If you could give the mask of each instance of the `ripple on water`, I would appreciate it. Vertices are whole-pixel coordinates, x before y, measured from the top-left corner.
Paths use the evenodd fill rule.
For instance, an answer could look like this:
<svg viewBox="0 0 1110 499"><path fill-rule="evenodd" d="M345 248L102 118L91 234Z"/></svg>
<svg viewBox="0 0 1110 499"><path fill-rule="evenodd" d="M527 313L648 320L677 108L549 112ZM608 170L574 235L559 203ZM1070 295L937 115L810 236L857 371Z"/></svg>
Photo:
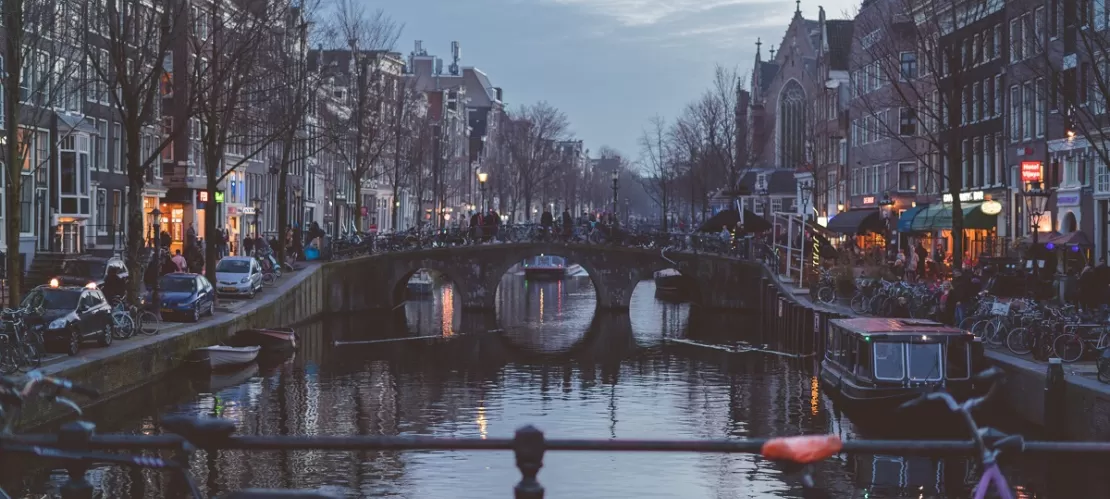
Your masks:
<svg viewBox="0 0 1110 499"><path fill-rule="evenodd" d="M563 285L527 286L510 279L499 288L501 320L509 322L509 340L545 351L564 351L590 331L593 343L568 355L522 358L489 340L391 349L325 346L300 352L292 363L263 371L243 384L206 395L182 388L183 399L153 406L138 398L131 414L106 416L97 421L125 431L155 431L155 417L167 413L218 415L239 420L242 435L428 435L466 437L510 437L519 426L533 423L552 438L738 438L835 431L849 436L858 431L851 421L831 413L831 403L816 387L811 368L804 363L755 354L730 358L695 358L674 354L660 346L660 338L684 336L736 338L753 318L689 318L688 306L655 303L649 281L636 290L630 310L634 348L613 350L627 340L628 331L594 330L592 292ZM229 451L216 454L197 453L191 462L193 473L208 494L244 487L326 487L350 497L463 498L509 497L520 476L510 452L329 452L248 453ZM801 498L798 477L751 455L553 452L546 455L540 479L551 498ZM965 498L969 491L966 461L865 457L821 462L817 474L841 497L897 498L908 497ZM143 488L146 497L164 497L153 492L168 487L165 477L152 473L137 474L101 467L89 478L110 497L124 497ZM348 320L309 327L318 334L352 339L378 332L357 329L383 322L379 319ZM65 477L56 473L27 480L40 489L58 485ZM1037 488L1039 466L1028 466L1013 475ZM434 310L424 306L421 324L442 324ZM1106 490L1104 474L1092 473L1085 480L1102 482L1083 491ZM150 390L169 391L175 380Z"/></svg>

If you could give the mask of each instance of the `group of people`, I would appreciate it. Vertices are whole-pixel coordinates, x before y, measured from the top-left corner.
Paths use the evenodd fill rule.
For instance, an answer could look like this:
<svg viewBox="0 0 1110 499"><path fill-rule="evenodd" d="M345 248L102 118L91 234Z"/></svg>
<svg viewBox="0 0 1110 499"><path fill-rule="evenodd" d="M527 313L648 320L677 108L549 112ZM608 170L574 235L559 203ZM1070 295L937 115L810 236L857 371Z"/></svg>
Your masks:
<svg viewBox="0 0 1110 499"><path fill-rule="evenodd" d="M481 212L470 212L468 231L471 239L475 241L486 242L496 238L502 221L499 214L491 207L484 214Z"/></svg>

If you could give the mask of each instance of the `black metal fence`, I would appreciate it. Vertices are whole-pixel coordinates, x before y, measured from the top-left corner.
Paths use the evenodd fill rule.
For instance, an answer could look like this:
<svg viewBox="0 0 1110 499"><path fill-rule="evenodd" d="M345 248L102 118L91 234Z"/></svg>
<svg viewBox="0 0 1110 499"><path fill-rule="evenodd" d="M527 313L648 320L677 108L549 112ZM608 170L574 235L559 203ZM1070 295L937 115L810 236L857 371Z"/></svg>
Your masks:
<svg viewBox="0 0 1110 499"><path fill-rule="evenodd" d="M404 451L427 450L456 451L512 451L522 478L513 488L516 499L539 499L545 494L538 477L547 451L740 453L762 454L770 439L718 440L548 439L535 426L526 426L517 430L513 438L452 438L417 436L355 436L351 437L303 436L231 436L232 423L220 420L200 420L193 433L180 436L172 434L148 435L95 434L95 426L86 422L69 423L56 435L0 435L0 452L9 451L28 453L69 461L70 481L61 490L74 492L62 497L89 497L78 492L91 489L84 475L93 462L104 461L136 467L184 470L188 468L186 457L194 447L205 450L284 451L324 450L341 451ZM904 455L939 457L975 455L979 450L974 442L957 440L845 440L838 453ZM1072 442L1026 441L1010 438L1003 443L1000 436L986 439L989 447L998 442L1001 452L1038 455L1066 455L1084 459L1110 457L1110 442ZM102 451L178 451L176 462L141 456L127 458L120 454L109 454ZM794 465L793 470L808 473L802 466Z"/></svg>

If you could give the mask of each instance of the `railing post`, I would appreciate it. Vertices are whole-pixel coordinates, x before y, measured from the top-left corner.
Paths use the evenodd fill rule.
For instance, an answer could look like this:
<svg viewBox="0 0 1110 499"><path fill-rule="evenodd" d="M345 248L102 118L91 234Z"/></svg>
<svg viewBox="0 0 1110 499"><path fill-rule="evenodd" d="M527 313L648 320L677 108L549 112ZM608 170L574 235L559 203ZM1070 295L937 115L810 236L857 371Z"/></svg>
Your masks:
<svg viewBox="0 0 1110 499"><path fill-rule="evenodd" d="M514 487L514 499L542 499L544 495L544 489L537 480L537 476L543 465L543 458L545 451L545 440L543 432L533 426L529 425L516 430L514 441L514 453L517 465L522 475L520 482Z"/></svg>
<svg viewBox="0 0 1110 499"><path fill-rule="evenodd" d="M90 462L72 460L68 462L66 467L69 477L68 481L59 488L63 499L91 499L93 495L93 488L87 480L85 475L89 468ZM87 450L89 442L95 431L95 424L85 421L75 421L63 425L58 432L58 441L61 447L65 449L80 451Z"/></svg>

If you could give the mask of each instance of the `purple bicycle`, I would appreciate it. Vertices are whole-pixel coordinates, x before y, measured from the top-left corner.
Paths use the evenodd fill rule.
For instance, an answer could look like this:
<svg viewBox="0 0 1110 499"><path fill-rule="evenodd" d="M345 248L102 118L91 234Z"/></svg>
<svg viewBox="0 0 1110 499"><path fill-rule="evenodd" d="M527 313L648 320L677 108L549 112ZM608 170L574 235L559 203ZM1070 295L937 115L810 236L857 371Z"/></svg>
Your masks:
<svg viewBox="0 0 1110 499"><path fill-rule="evenodd" d="M974 492L973 499L985 499L992 487L1000 499L1015 499L1011 489L1000 469L996 459L1002 450L1023 450L1025 440L1019 435L1006 435L991 428L979 428L972 415L972 411L989 399L996 391L999 381L1003 374L1001 370L993 367L975 376L976 381L992 383L986 395L972 398L960 404L947 392L930 393L901 405L902 409L915 407L927 401L943 401L950 411L957 413L961 416L971 433L973 441L977 447L983 471Z"/></svg>

